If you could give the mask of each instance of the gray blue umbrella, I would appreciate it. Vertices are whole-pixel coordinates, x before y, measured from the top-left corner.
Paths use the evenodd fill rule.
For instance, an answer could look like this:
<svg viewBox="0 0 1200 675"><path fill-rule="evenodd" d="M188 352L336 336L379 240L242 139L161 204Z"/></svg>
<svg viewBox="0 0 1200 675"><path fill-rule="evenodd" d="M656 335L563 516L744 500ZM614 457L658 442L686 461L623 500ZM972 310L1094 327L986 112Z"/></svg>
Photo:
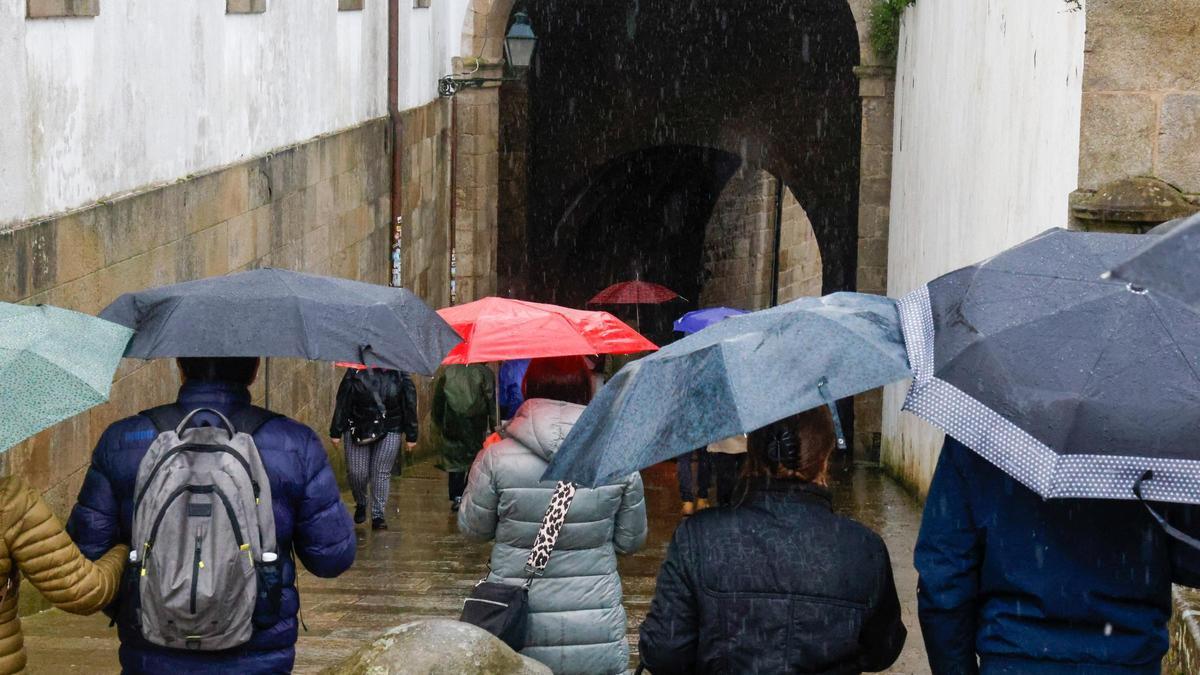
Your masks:
<svg viewBox="0 0 1200 675"><path fill-rule="evenodd" d="M113 376L132 332L127 328L83 314L51 306L29 306L0 303L0 402L0 450L5 450L50 426L106 401L110 392Z"/></svg>
<svg viewBox="0 0 1200 675"><path fill-rule="evenodd" d="M462 340L455 331L419 298L405 289L369 284L351 280L268 268L165 286L123 295L101 313L101 317L138 330L125 355L142 359L198 356L221 357L292 357L314 360L355 362L371 366L432 375L448 352Z"/></svg>
<svg viewBox="0 0 1200 675"><path fill-rule="evenodd" d="M838 293L820 298L804 298L778 307L727 319L627 365L604 387L578 420L548 468L544 479L567 480L593 486L725 438L752 431L787 416L911 376L894 301L885 297L853 293Z"/></svg>
<svg viewBox="0 0 1200 675"><path fill-rule="evenodd" d="M901 319L915 376L904 407L949 433L1043 497L1134 499L1133 486L1150 472L1142 491L1151 500L1200 503L1200 314L1170 296L1101 277L1102 273L1142 248L1146 237L1051 230L989 259L938 278L899 301Z"/></svg>
<svg viewBox="0 0 1200 675"><path fill-rule="evenodd" d="M1200 309L1200 213L1185 219L1164 223L1150 232L1156 236L1142 238L1144 246L1130 258L1121 262L1109 274L1111 278L1127 282L1154 292L1169 295L1188 304L1194 308Z"/></svg>

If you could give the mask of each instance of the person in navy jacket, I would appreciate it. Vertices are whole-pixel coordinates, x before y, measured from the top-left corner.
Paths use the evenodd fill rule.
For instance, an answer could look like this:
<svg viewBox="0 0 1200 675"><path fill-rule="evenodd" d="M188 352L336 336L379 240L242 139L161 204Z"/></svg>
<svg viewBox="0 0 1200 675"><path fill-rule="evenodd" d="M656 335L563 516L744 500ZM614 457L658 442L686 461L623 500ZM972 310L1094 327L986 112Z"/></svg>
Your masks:
<svg viewBox="0 0 1200 675"><path fill-rule="evenodd" d="M1064 499L1044 500L955 439L947 437L931 483L915 553L915 564L919 573L918 612L932 674L936 675L1159 675L1168 640L1172 582L1200 586L1200 553L1168 536L1143 505L1135 501ZM1193 507L1157 504L1175 526L1194 535L1200 522Z"/></svg>
<svg viewBox="0 0 1200 675"><path fill-rule="evenodd" d="M344 505L324 448L316 433L307 426L279 415L264 422L253 435L270 481L284 586L280 622L266 630L256 629L249 642L232 650L209 652L178 650L156 646L145 641L136 627L118 624L121 663L124 673L195 673L199 672L255 674L291 672L294 662L299 596L295 586L296 571L291 550L308 571L319 577L336 577L348 569L355 559L355 536L350 514ZM94 560L116 544L130 544L132 529L132 500L139 463L158 433L152 421L142 414L112 424L100 438L68 525L68 531L84 554ZM178 360L184 381L177 402L183 409L212 408L228 416L250 404L249 387L258 372L258 358L189 358ZM214 424L219 421L208 412L195 416L198 424Z"/></svg>

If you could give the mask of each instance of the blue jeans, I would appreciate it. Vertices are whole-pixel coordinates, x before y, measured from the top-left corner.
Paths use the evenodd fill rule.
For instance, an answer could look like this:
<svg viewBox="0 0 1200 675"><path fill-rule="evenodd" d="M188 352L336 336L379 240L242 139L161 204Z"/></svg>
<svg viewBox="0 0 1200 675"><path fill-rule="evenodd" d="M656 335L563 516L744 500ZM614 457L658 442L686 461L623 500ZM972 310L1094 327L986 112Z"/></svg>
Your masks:
<svg viewBox="0 0 1200 675"><path fill-rule="evenodd" d="M711 477L711 467L708 453L706 448L686 453L677 459L677 474L679 482L681 501L687 502L695 500L696 496L702 499L707 499ZM693 459L696 466L696 474L693 480Z"/></svg>

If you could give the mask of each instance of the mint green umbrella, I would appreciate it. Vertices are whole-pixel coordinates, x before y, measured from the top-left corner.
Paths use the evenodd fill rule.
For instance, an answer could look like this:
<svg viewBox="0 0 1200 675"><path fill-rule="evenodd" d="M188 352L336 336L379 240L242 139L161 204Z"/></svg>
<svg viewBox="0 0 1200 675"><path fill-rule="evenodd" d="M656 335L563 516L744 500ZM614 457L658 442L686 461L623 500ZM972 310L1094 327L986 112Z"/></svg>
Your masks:
<svg viewBox="0 0 1200 675"><path fill-rule="evenodd" d="M0 451L5 450L46 428L106 401L110 392L113 375L132 333L128 328L81 313L45 305L31 306L0 303Z"/></svg>

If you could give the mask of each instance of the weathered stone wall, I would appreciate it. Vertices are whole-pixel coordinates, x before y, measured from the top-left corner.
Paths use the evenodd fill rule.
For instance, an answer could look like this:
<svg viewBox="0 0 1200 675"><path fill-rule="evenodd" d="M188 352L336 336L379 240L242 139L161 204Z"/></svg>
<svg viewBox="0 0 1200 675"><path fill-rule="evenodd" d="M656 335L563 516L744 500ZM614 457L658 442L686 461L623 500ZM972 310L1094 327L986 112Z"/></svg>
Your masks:
<svg viewBox="0 0 1200 675"><path fill-rule="evenodd" d="M438 99L421 107L403 111L400 115L403 174L400 181L403 217L401 225L402 285L436 308L450 305L450 154L451 150L450 119L451 103L445 99Z"/></svg>
<svg viewBox="0 0 1200 675"><path fill-rule="evenodd" d="M442 98L400 113L402 172L399 188L401 192L403 219L400 225L401 267L401 285L415 293L433 308L449 306L451 292L450 247L451 193L450 189L452 140L451 135L451 102ZM431 398L431 378L413 376L418 394L418 412L422 419L420 453L428 454L432 449L428 411Z"/></svg>
<svg viewBox="0 0 1200 675"><path fill-rule="evenodd" d="M724 306L753 310L770 306L776 216L781 216L779 257L778 303L784 303L802 296L821 294L822 276L821 255L815 235L805 212L790 190L784 188L782 212L777 210L778 180L769 173L744 166L727 183L718 200L706 228L704 250L705 281L699 300L700 307Z"/></svg>
<svg viewBox="0 0 1200 675"><path fill-rule="evenodd" d="M726 185L716 203L706 228L704 248L704 270L705 280L699 300L700 307L724 306L752 310L768 307L770 302L772 260L774 231L776 179L769 172L751 169L744 163Z"/></svg>
<svg viewBox="0 0 1200 675"><path fill-rule="evenodd" d="M785 188L783 196L778 288L778 303L782 304L804 296L821 296L823 282L821 253L814 231L806 213L791 191Z"/></svg>
<svg viewBox="0 0 1200 675"><path fill-rule="evenodd" d="M1130 177L1156 177L1177 189L1200 208L1200 50L1195 49L1200 28L1200 0L1143 3L1137 0L1089 0L1087 7L1086 60L1084 65L1079 170L1079 193L1073 196L1073 202L1110 183ZM1077 219L1075 225L1086 228L1098 225Z"/></svg>
<svg viewBox="0 0 1200 675"><path fill-rule="evenodd" d="M120 294L164 284L268 266L387 283L390 158L386 150L387 122L375 119L363 125L275 151L271 154L54 218L26 224L0 236L0 301L52 304L95 314ZM179 383L172 361L126 361L118 369L110 403L78 416L0 454L0 473L24 475L43 494L56 513L65 517L75 500L95 441L110 422L173 399ZM323 435L332 409L337 374L331 365L273 358L270 365L270 407L311 425ZM265 398L263 371L253 393L260 404Z"/></svg>
<svg viewBox="0 0 1200 675"><path fill-rule="evenodd" d="M454 167L454 187L453 248L456 259L454 300L459 304L497 293L497 247L498 243L497 210L499 187L499 87L488 87L461 90L452 100L456 140ZM500 67L483 65L477 74L484 77L500 77Z"/></svg>
<svg viewBox="0 0 1200 675"><path fill-rule="evenodd" d="M1197 616L1200 612L1200 591L1178 586L1174 586L1172 596L1174 613L1168 627L1170 636L1170 650L1164 659L1162 671L1163 675L1189 675L1200 672L1200 624L1197 620Z"/></svg>

